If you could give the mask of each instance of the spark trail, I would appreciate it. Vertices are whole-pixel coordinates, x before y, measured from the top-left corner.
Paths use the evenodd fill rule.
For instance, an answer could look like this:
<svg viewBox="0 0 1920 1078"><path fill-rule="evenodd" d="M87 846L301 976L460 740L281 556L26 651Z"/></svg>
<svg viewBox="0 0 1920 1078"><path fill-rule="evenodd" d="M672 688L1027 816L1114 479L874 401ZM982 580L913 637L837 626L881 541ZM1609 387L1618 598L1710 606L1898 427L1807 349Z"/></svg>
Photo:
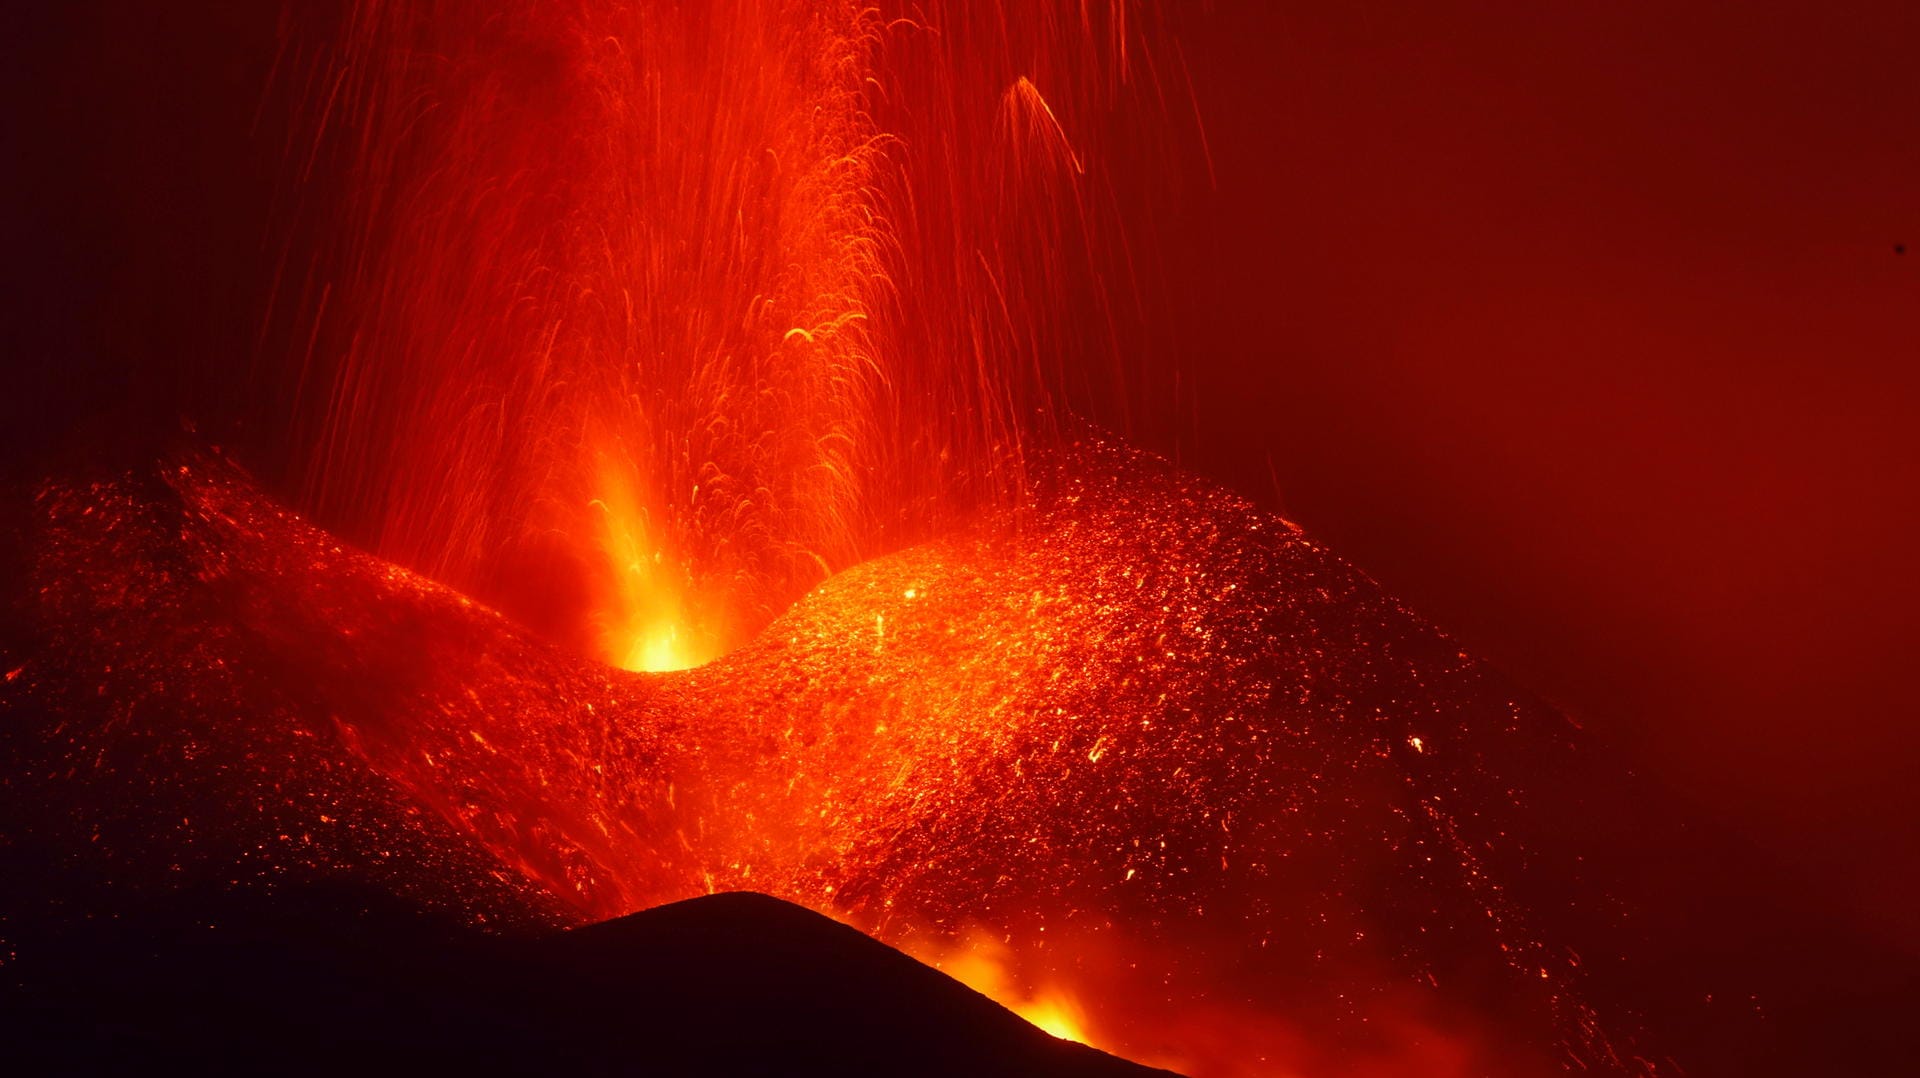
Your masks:
<svg viewBox="0 0 1920 1078"><path fill-rule="evenodd" d="M1133 252L1098 156L1114 130L1165 124L1135 68L1152 58L1147 21L1124 4L901 5L725 0L684 5L582 0L499 4L483 17L466 4L361 0L322 38L332 48L311 59L313 129L291 154L322 229L283 281L290 339L309 342L307 362L264 372L292 419L291 445L305 508L386 556L494 602L554 637L637 669L694 665L737 644L828 573L927 534L970 504L1011 504L1022 486L1021 445L1051 432L1059 406L1119 414L1134 395L1118 345L1134 315Z"/></svg>

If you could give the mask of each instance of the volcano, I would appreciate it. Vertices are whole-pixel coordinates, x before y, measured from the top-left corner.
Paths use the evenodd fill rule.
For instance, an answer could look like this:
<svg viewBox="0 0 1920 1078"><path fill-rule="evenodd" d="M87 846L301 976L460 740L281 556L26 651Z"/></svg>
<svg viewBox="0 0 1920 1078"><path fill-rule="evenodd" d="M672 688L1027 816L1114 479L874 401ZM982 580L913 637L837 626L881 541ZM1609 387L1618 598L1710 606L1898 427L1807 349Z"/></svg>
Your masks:
<svg viewBox="0 0 1920 1078"><path fill-rule="evenodd" d="M1089 437L1043 465L1026 505L832 577L737 652L692 671L650 674L620 671L543 642L474 600L348 546L275 502L217 450L186 447L154 465L53 478L15 505L26 541L4 689L9 878L10 943L24 969L67 967L61 944L150 909L255 911L316 891L372 896L344 904L513 940L722 891L754 890L819 911L938 966L994 973L1003 1002L1025 1011L1063 1000L1080 1018L1076 1036L1131 1057L1208 1074L1261 1073L1280 1064L1439 1073L1549 1073L1564 1064L1634 1074L1633 1026L1589 1003L1581 961L1616 914L1555 829L1586 810L1573 725L1525 696L1283 519L1145 454ZM641 929L606 927L577 938L615 941Z"/></svg>

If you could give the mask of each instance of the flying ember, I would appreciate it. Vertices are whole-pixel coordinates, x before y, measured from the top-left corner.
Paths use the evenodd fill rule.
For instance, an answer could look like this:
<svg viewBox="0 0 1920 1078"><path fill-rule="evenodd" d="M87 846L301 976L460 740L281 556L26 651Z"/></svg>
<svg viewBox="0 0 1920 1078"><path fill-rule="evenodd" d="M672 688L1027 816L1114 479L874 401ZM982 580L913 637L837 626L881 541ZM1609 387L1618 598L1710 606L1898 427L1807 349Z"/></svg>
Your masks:
<svg viewBox="0 0 1920 1078"><path fill-rule="evenodd" d="M333 162L336 183L306 182L303 198L330 206L301 280L286 279L288 335L311 350L301 363L264 372L291 409L300 505L381 554L490 601L554 638L631 669L693 666L737 645L829 573L935 532L969 505L1010 505L1024 482L1021 447L1050 433L1061 404L1111 411L1148 392L1128 378L1118 342L1142 316L1111 180L1088 170L1103 145L1163 126L1179 58L1152 53L1152 18L1122 5L873 5L749 0L670 5L577 0L505 5L484 19L437 3L355 3L337 29L303 161Z"/></svg>

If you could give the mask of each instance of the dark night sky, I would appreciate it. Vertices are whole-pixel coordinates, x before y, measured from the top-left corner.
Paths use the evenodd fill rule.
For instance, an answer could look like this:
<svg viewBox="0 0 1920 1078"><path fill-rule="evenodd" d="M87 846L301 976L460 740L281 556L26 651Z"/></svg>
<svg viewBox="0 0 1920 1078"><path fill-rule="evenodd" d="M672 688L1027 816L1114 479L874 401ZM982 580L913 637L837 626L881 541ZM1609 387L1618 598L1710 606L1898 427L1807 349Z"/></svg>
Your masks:
<svg viewBox="0 0 1920 1078"><path fill-rule="evenodd" d="M1656 777L1793 866L1818 889L1915 947L1920 940L1909 911L1920 837L1912 647L1920 580L1909 549L1920 504L1920 440L1911 421L1920 393L1920 257L1895 251L1920 237L1920 5L1902 4L1578 2L1231 6L1189 44L1220 180L1215 237L1228 278L1191 319L1200 448L1191 461L1272 500L1412 604L1644 761Z"/></svg>
<svg viewBox="0 0 1920 1078"><path fill-rule="evenodd" d="M1895 254L1920 242L1920 4L1611 2L1281 5L1232 1L1181 19L1218 178L1217 192L1182 203L1194 259L1169 312L1191 377L1191 442L1182 459L1282 508L1413 605L1571 712L1660 780L1800 873L1842 909L1920 951L1920 931L1906 915L1920 853L1920 745L1909 675L1920 578L1906 549L1917 514L1920 254ZM188 16L156 3L62 7L12 31L5 56L9 329L15 379L2 446L18 461L106 396L172 401L200 391L130 360L250 349L280 148L251 126L274 47L275 4L242 1Z"/></svg>

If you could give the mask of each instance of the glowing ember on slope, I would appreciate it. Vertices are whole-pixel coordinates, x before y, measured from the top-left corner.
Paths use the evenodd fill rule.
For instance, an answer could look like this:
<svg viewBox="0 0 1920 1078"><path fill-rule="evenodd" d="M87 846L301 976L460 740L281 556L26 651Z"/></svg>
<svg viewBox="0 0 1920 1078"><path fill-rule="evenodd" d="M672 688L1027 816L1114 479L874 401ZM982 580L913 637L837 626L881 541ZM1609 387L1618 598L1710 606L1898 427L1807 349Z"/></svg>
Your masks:
<svg viewBox="0 0 1920 1078"><path fill-rule="evenodd" d="M950 955L974 932L1004 943L1009 1006L1071 999L1093 1043L1198 1073L1552 1073L1564 1063L1607 1073L1640 1073L1581 999L1574 941L1551 934L1569 903L1550 873L1578 868L1529 836L1566 753L1569 727L1510 690L1336 559L1233 496L1121 451L1088 447L1048 470L1017 531L999 519L835 576L744 650L682 675L631 675L571 658L455 593L351 550L275 506L224 463L194 457L157 477L48 488L41 494L33 586L44 647L9 662L7 735L39 760L8 787L10 818L114 880L114 892L66 901L105 903L212 879L265 888L336 876L367 880L490 923L609 916L712 890L756 889L821 909L922 956Z"/></svg>
<svg viewBox="0 0 1920 1078"><path fill-rule="evenodd" d="M1081 1007L1072 997L1054 988L1022 986L1009 969L1011 958L1004 942L977 931L964 934L955 950L942 957L930 958L929 962L968 986L1008 1007L1036 1026L1054 1036L1090 1044Z"/></svg>

